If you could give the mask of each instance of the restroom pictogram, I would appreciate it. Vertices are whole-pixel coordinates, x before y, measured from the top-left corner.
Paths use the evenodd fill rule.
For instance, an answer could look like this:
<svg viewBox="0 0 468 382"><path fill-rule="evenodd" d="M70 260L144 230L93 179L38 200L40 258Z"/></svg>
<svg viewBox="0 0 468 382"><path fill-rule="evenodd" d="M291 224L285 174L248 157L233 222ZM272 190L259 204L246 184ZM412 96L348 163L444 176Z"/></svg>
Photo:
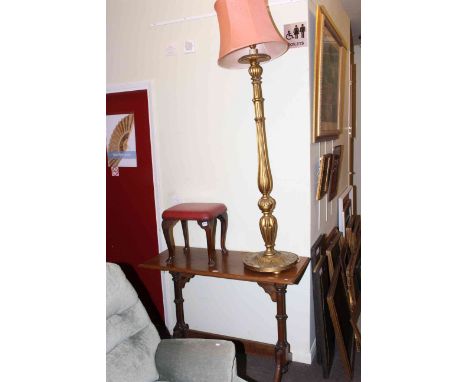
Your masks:
<svg viewBox="0 0 468 382"><path fill-rule="evenodd" d="M307 47L307 40L308 36L307 27L307 22L299 22L295 23L284 25L284 38L288 41L290 49L291 48Z"/></svg>

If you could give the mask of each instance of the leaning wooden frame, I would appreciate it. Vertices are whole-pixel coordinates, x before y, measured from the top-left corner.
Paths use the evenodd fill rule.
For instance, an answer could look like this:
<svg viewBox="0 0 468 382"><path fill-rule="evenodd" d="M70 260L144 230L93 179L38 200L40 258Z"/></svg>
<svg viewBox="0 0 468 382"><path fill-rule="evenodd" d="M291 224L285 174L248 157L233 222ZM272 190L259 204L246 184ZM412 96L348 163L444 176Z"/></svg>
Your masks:
<svg viewBox="0 0 468 382"><path fill-rule="evenodd" d="M313 269L312 274L314 302L314 307L315 325L317 344L317 361L321 366L324 379L329 377L330 372L333 362L335 347L335 334L329 308L326 302L326 298L330 283L327 260L323 255L317 257L318 260Z"/></svg>
<svg viewBox="0 0 468 382"><path fill-rule="evenodd" d="M346 279L347 291L350 307L352 313L351 322L354 332L357 351L360 351L360 340L361 336L358 321L360 316L361 306L360 266L361 256L360 218L360 215L353 215L346 230L347 230L346 245L349 248L350 258L346 266Z"/></svg>
<svg viewBox="0 0 468 382"><path fill-rule="evenodd" d="M352 327L353 327L356 345L356 351L359 352L361 351L361 339L360 324L360 320L359 322L361 308L360 297L357 302L356 307L353 311L352 313L351 322Z"/></svg>
<svg viewBox="0 0 468 382"><path fill-rule="evenodd" d="M339 260L334 270L331 284L327 296L327 302L330 312L335 334L336 341L341 359L349 379L352 379L355 351L355 335L352 323L352 315L346 288L344 271L342 268L342 264Z"/></svg>
<svg viewBox="0 0 468 382"><path fill-rule="evenodd" d="M345 237L349 247L353 253L357 251L359 245L360 247L361 224L361 220L360 215L352 215L348 222L345 229L346 235Z"/></svg>
<svg viewBox="0 0 468 382"><path fill-rule="evenodd" d="M354 312L356 305L357 307L357 302L360 297L360 279L359 274L360 270L356 268L360 261L361 252L360 247L360 238L359 238L355 249L351 251L351 254L349 262L346 267L346 281L350 303L350 307Z"/></svg>
<svg viewBox="0 0 468 382"><path fill-rule="evenodd" d="M340 260L341 249L340 240L342 236L340 232L334 229L331 233L336 232L338 233L333 235L327 243L325 254L328 262L328 267L330 279L332 279L334 271L337 265Z"/></svg>

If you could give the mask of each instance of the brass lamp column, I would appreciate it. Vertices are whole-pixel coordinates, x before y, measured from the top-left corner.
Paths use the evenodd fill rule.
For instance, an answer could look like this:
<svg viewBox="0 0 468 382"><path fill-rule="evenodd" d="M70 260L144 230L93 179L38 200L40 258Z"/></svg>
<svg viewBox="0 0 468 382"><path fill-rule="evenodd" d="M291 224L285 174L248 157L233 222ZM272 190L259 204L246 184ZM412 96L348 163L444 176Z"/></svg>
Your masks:
<svg viewBox="0 0 468 382"><path fill-rule="evenodd" d="M247 67L252 80L257 139L258 161L258 187L262 195L258 203L262 216L259 222L260 229L266 250L255 253L246 253L243 259L246 268L260 272L271 272L278 273L291 267L298 261L298 256L292 253L274 250L278 226L277 221L273 213L276 203L275 199L270 196L273 186L273 180L270 167L265 127L264 104L261 83L261 78L263 70L259 63L268 61L285 53L288 48L288 44L279 34L273 22L265 0L216 0L215 7L219 22L221 38L220 56L218 62L220 66L231 68L240 68Z"/></svg>

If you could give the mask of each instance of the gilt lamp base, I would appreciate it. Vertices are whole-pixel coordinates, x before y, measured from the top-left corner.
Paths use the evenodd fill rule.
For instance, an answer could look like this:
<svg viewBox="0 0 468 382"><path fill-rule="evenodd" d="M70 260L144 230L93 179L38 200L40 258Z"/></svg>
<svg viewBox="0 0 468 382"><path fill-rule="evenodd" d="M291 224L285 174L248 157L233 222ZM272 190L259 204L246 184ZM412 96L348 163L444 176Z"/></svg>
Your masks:
<svg viewBox="0 0 468 382"><path fill-rule="evenodd" d="M290 268L296 264L299 259L298 255L290 252L278 251L275 252L275 255L266 256L264 251L260 252L244 254L243 261L245 267L250 270L258 272L275 273L279 273Z"/></svg>

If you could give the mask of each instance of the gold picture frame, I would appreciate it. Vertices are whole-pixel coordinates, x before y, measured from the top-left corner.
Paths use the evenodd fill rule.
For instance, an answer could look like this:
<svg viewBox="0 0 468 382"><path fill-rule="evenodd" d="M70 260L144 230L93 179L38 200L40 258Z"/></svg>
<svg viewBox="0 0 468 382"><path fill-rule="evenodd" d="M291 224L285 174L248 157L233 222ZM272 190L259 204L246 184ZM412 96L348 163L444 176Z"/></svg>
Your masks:
<svg viewBox="0 0 468 382"><path fill-rule="evenodd" d="M344 94L344 86L346 55L347 47L344 39L343 39L333 21L323 6L318 5L316 11L315 49L314 70L313 124L312 140L315 142L337 139L341 133L343 122Z"/></svg>

